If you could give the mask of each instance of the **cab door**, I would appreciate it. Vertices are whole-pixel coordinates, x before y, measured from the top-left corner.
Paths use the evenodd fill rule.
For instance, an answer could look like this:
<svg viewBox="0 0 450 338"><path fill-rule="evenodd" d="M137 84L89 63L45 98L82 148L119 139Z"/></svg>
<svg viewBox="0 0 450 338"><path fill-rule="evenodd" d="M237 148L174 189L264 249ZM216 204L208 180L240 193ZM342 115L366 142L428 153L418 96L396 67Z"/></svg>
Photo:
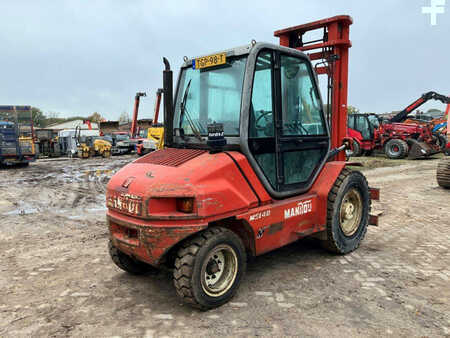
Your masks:
<svg viewBox="0 0 450 338"><path fill-rule="evenodd" d="M293 51L293 55L285 54L278 50L262 49L256 54L249 101L248 126L248 151L244 146L244 151L263 185L272 197L279 199L304 193L308 190L325 162L329 148L329 134L317 85L309 60L304 56Z"/></svg>
<svg viewBox="0 0 450 338"><path fill-rule="evenodd" d="M323 111L323 107L318 90L316 80L309 61L302 57L285 54L278 52L277 56L276 78L277 98L276 132L277 144L277 173L278 191L301 193L309 189L320 170L326 159L329 147L329 139L328 132Z"/></svg>

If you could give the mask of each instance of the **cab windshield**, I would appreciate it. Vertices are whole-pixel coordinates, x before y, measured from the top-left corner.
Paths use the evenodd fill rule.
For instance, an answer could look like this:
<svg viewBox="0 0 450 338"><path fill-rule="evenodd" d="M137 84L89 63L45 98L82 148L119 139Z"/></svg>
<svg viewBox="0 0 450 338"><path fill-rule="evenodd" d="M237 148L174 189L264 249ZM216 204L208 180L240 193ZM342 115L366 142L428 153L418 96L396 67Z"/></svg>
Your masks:
<svg viewBox="0 0 450 338"><path fill-rule="evenodd" d="M175 111L174 128L182 129L185 135L202 136L207 136L207 124L218 123L223 124L225 136L238 136L242 90L246 61L246 57L229 57L225 65L202 69L184 68L181 73L174 110Z"/></svg>
<svg viewBox="0 0 450 338"><path fill-rule="evenodd" d="M378 128L379 126L379 121L377 117L373 115L369 115L368 118L369 121L374 128Z"/></svg>

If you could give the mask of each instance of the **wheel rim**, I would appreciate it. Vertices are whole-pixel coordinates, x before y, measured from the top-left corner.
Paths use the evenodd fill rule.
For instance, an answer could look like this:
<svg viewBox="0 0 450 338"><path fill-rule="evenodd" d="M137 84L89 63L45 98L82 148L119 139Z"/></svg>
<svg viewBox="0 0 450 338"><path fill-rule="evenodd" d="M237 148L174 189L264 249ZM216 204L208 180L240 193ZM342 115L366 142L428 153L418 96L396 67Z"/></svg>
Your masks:
<svg viewBox="0 0 450 338"><path fill-rule="evenodd" d="M352 236L357 230L361 221L362 215L362 199L359 192L355 189L350 189L345 195L342 202L340 210L340 225L341 229L345 236Z"/></svg>
<svg viewBox="0 0 450 338"><path fill-rule="evenodd" d="M397 145L393 145L391 149L393 153L398 153L400 149L399 148Z"/></svg>
<svg viewBox="0 0 450 338"><path fill-rule="evenodd" d="M231 287L236 279L238 268L238 260L235 252L229 245L223 244L216 247L212 250L209 253L203 264L201 271L201 282L203 290L206 294L212 297L219 297L228 291Z"/></svg>

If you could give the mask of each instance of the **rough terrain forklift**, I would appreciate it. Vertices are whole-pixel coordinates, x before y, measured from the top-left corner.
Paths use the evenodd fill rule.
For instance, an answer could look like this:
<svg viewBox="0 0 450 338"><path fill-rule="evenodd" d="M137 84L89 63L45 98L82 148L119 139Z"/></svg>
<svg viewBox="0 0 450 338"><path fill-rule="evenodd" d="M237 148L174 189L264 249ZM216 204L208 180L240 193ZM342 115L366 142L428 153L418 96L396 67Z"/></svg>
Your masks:
<svg viewBox="0 0 450 338"><path fill-rule="evenodd" d="M175 289L182 300L200 309L214 308L228 301L236 292L246 271L246 258L268 252L307 236L316 236L325 248L336 254L346 254L356 249L364 238L369 224L377 225L377 216L370 216L371 200L379 198L379 191L369 187L363 173L346 168L345 149L352 146L346 137L349 32L352 19L348 15L331 18L277 31L274 35L280 38L280 45L253 42L248 45L193 59L185 58L179 74L174 100L172 93L172 72L166 58L163 75L164 97L165 149L153 152L127 165L112 177L107 187L107 218L110 234L109 250L113 261L118 267L132 274L143 274L165 265L172 267ZM324 112L316 74L327 74L329 78L329 94L331 111ZM303 34L313 30L324 34L318 41L306 41ZM320 62L313 66L311 60Z"/></svg>

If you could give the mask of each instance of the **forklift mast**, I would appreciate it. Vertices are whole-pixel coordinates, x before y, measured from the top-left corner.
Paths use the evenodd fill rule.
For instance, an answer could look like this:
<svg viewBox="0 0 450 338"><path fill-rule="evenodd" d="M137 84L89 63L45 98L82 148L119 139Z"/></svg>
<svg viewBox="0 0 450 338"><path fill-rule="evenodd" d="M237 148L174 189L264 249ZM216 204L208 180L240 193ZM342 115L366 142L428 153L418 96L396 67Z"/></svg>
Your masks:
<svg viewBox="0 0 450 338"><path fill-rule="evenodd" d="M146 94L145 92L137 92L135 96L135 101L133 115L131 128L130 132L131 136L130 134L131 139L136 137L137 127L138 113L140 101L140 97L144 96L145 98Z"/></svg>
<svg viewBox="0 0 450 338"><path fill-rule="evenodd" d="M348 51L351 46L349 38L349 27L353 21L350 16L343 15L275 31L274 35L280 39L279 42L281 46L293 48L307 53L311 61L317 61L315 66L316 74L320 75L325 74L328 78L327 109L327 118L331 133L331 148L337 148L342 145L347 133L347 106L348 84ZM305 41L305 33L322 30L322 37L318 39L309 41ZM336 160L341 161L345 161L345 152L339 152L336 156Z"/></svg>
<svg viewBox="0 0 450 338"><path fill-rule="evenodd" d="M156 94L156 99L154 111L154 117L152 123L152 125L154 125L158 124L159 114L160 106L161 102L161 98L163 91L163 89L162 88L158 88Z"/></svg>
<svg viewBox="0 0 450 338"><path fill-rule="evenodd" d="M405 121L410 113L425 103L430 100L435 100L440 101L445 104L450 104L450 97L443 95L437 93L433 91L431 91L424 94L404 109L391 118L388 122L391 123L400 123Z"/></svg>

